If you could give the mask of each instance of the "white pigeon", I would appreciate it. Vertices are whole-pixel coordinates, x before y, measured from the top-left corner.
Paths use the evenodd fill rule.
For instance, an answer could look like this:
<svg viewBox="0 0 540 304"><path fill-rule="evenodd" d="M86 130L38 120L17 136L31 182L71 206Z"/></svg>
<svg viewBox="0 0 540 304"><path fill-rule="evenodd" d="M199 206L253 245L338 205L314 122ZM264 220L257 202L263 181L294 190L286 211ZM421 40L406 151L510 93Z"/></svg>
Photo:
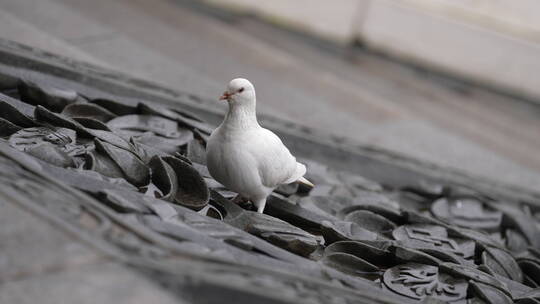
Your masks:
<svg viewBox="0 0 540 304"><path fill-rule="evenodd" d="M256 116L256 98L254 86L247 80L242 78L232 79L220 100L226 100L229 106L229 110L220 126L213 131L207 143L207 163L208 169L213 178L228 188L254 203L259 213L263 213L268 195L279 185L300 182L312 186L314 186L302 176L306 173L306 166L298 162L276 134L271 131L260 126Z"/></svg>

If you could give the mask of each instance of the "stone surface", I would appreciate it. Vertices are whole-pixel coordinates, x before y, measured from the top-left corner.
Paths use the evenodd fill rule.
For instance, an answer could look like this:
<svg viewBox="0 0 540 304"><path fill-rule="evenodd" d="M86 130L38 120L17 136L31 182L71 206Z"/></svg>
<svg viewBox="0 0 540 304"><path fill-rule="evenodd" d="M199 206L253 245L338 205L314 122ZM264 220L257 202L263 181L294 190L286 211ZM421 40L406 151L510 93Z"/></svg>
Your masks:
<svg viewBox="0 0 540 304"><path fill-rule="evenodd" d="M61 271L55 271L32 276L15 281L0 284L0 303L9 303L27 304L35 303L51 304L66 303L79 303L83 304L98 303L134 303L153 303L160 304L187 303L163 289L155 283L127 268L115 263L97 263L99 264L88 265L71 268Z"/></svg>
<svg viewBox="0 0 540 304"><path fill-rule="evenodd" d="M11 203L9 198L3 195L0 204L0 239L0 249L2 253L0 260L0 282L16 281L44 273L59 271L65 269L76 268L82 265L95 263L103 258L102 254L82 243L75 237L62 232L56 227L37 217L33 214Z"/></svg>
<svg viewBox="0 0 540 304"><path fill-rule="evenodd" d="M0 143L0 194L6 207L8 248L4 265L7 279L3 279L11 297L19 297L20 287L46 294L41 288L55 291L62 283L84 296L94 288L105 290L104 298L116 301L133 301L131 289L136 287L136 298L166 301L170 298L191 303L212 303L235 298L240 303L405 303L432 298L457 303L487 301L493 297L503 302L536 289L540 257L537 239L540 234L538 194L505 187L486 187L465 177L444 179L432 171L409 168L403 164L428 167L420 162L403 162L402 157L385 154L370 157L359 155L338 141L314 142L300 130L295 146L320 157L306 161L318 185L312 189L292 186L275 190L270 199L267 214L254 213L252 204L234 198L236 194L213 179L203 162L208 134L212 126L196 115L213 118L217 113L189 105L185 95L179 95L177 103L166 103L168 99L131 87L123 89L142 98L128 98L110 89L119 90L120 75L83 71L83 78L70 82L48 74L58 70L43 63L41 82L84 97L87 104L95 104L90 113L101 113L92 121L78 119L68 105L51 110L33 101L38 106L22 103L12 73L0 78L0 98L6 111L2 118L7 122ZM72 155L77 161L67 165L50 156L49 150L32 150L23 145L43 142L69 155L67 144L86 147ZM93 248L89 256L80 248L70 255L66 252L70 239L56 238L56 229L68 231L76 244L83 242ZM55 225L31 232L34 216L21 222L19 208ZM46 251L59 251L58 255L39 257L33 248L42 241L47 242ZM63 72L79 75L73 66L63 66ZM507 242L512 233L522 235L518 242ZM16 123L26 124L18 132L10 133ZM100 286L108 280L114 281L105 289ZM370 173L370 178L364 177L359 167ZM100 276L104 278L97 286L93 280ZM51 132L33 132L45 127ZM126 281L114 276L134 277ZM37 259L35 265L23 261Z"/></svg>

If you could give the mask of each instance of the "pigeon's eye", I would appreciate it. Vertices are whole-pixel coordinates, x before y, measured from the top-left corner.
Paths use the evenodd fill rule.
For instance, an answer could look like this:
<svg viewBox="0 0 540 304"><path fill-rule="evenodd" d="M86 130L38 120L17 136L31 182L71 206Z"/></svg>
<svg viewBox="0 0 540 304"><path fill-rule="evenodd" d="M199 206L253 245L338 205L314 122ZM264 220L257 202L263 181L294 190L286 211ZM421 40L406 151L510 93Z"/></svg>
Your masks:
<svg viewBox="0 0 540 304"><path fill-rule="evenodd" d="M245 90L244 89L243 87L239 89L238 92L241 93Z"/></svg>

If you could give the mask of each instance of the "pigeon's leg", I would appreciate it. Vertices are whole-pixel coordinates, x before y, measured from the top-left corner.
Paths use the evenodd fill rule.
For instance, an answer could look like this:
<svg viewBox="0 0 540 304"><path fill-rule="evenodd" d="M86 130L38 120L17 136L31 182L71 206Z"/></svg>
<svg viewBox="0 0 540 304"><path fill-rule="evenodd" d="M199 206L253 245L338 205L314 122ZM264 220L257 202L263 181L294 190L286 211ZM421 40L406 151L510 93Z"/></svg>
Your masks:
<svg viewBox="0 0 540 304"><path fill-rule="evenodd" d="M255 200L253 201L254 205L257 207L257 212L259 213L263 213L266 203L266 197L261 199Z"/></svg>

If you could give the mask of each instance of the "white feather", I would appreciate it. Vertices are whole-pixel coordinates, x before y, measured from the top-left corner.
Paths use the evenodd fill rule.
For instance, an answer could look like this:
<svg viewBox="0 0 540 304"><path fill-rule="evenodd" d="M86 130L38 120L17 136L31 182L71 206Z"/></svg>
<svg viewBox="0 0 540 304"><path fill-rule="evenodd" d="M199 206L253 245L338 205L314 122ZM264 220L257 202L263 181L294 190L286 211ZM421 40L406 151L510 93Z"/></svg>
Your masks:
<svg viewBox="0 0 540 304"><path fill-rule="evenodd" d="M249 199L257 205L259 213L263 211L267 196L279 185L298 181L306 172L306 167L297 161L277 135L259 125L256 118L255 108L256 102L255 91L250 82L244 79L234 79L230 83L224 96L229 98L229 111L223 122L211 135L207 145L207 163L209 171L213 178L228 188Z"/></svg>

